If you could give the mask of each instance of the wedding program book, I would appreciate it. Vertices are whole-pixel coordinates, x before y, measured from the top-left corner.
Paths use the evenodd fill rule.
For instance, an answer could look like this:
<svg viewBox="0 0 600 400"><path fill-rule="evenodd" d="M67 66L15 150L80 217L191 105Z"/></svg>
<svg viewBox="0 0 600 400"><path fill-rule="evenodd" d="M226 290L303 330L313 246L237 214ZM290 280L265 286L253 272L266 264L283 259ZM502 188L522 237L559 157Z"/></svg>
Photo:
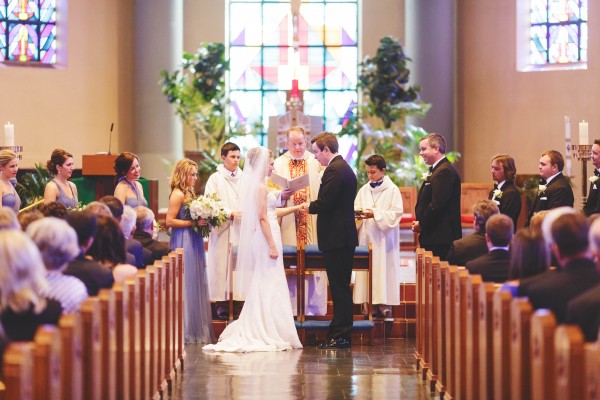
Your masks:
<svg viewBox="0 0 600 400"><path fill-rule="evenodd" d="M309 175L305 174L301 176L289 180L273 172L271 176L271 181L275 184L285 189L289 188L296 191L305 187L309 186Z"/></svg>

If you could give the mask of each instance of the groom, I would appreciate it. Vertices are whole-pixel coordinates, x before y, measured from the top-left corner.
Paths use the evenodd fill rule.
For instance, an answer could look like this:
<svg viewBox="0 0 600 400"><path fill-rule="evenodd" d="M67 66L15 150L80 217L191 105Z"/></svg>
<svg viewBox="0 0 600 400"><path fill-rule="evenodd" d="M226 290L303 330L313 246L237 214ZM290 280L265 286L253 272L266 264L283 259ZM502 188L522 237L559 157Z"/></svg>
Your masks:
<svg viewBox="0 0 600 400"><path fill-rule="evenodd" d="M351 347L351 331L353 320L353 310L352 293L350 286L353 259L355 248L358 244L358 238L354 216L354 200L357 189L357 180L353 171L343 158L338 153L338 143L335 135L329 132L321 132L311 139L314 156L325 168L316 200L311 202L308 210L310 214L317 214L317 230L318 246L323 255L333 303L333 317L327 336L327 342L320 345L319 348L328 349L336 349L347 348Z"/></svg>

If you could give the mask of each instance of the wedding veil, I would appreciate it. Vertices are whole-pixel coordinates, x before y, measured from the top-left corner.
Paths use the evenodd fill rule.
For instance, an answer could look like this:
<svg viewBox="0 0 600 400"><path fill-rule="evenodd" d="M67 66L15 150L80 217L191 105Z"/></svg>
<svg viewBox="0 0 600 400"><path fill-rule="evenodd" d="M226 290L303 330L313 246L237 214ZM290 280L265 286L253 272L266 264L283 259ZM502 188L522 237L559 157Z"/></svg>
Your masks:
<svg viewBox="0 0 600 400"><path fill-rule="evenodd" d="M263 147L255 147L248 151L243 171L243 178L241 184L242 215L236 266L236 286L241 300L245 300L252 280L252 273L257 263L261 263L262 257L268 257L268 244L265 248L266 241L262 235L254 235L260 229L259 220L259 188L265 184L266 173L270 159L270 151Z"/></svg>

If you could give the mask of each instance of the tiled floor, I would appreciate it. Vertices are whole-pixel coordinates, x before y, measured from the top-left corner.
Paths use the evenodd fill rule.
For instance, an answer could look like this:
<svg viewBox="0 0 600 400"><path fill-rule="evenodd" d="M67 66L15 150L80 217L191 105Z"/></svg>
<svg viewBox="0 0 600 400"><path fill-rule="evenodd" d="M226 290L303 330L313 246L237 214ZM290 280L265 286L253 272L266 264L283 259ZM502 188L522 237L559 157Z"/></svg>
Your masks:
<svg viewBox="0 0 600 400"><path fill-rule="evenodd" d="M200 345L188 345L184 371L173 384L172 399L353 399L430 399L430 395L416 374L413 355L415 339L388 339L385 343L372 346L353 346L351 350L319 350L312 346L299 350L269 353L224 354L202 353Z"/></svg>

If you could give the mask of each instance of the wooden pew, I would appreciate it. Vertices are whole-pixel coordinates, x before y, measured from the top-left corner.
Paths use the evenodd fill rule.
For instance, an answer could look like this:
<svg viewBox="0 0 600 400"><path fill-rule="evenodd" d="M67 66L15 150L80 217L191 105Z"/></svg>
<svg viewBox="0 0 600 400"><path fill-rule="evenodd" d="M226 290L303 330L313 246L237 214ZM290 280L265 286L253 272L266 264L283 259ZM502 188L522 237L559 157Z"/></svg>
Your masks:
<svg viewBox="0 0 600 400"><path fill-rule="evenodd" d="M34 339L34 398L41 400L62 400L61 374L61 337L59 327L52 325L41 325L37 330Z"/></svg>
<svg viewBox="0 0 600 400"><path fill-rule="evenodd" d="M183 316L184 310L184 286L185 268L182 248L176 249L178 262L180 267L177 272L178 273L177 290L177 347L178 360L181 368L183 371L185 358L184 335L184 320Z"/></svg>
<svg viewBox="0 0 600 400"><path fill-rule="evenodd" d="M149 328L148 341L148 367L149 371L148 386L149 393L153 396L157 392L158 384L157 374L155 366L158 361L158 351L157 312L158 290L157 276L155 266L148 266L146 269L146 284L149 297L148 302L148 324Z"/></svg>
<svg viewBox="0 0 600 400"><path fill-rule="evenodd" d="M423 284L421 276L424 269L424 261L425 249L419 247L416 251L416 285L415 289L416 293L416 303L415 307L416 317L416 346L414 354L417 371L421 368L423 349L423 312L422 308L423 304L421 295Z"/></svg>
<svg viewBox="0 0 600 400"><path fill-rule="evenodd" d="M172 387L172 349L173 310L172 305L172 285L173 281L172 268L172 258L170 255L163 258L163 278L164 284L163 297L164 319L164 326L163 349L164 359L163 366L163 378L167 385L167 390L170 391Z"/></svg>
<svg viewBox="0 0 600 400"><path fill-rule="evenodd" d="M133 376L130 364L129 354L130 350L129 345L130 327L128 299L124 285L124 283L115 283L113 289L115 297L116 357L116 379L117 399L123 399L129 396Z"/></svg>
<svg viewBox="0 0 600 400"><path fill-rule="evenodd" d="M117 337L116 328L116 314L115 294L113 290L109 289L101 289L98 293L98 297L100 306L102 337L102 347L104 350L101 355L102 359L100 367L101 375L101 381L102 399L114 400L117 394L116 379L117 379L116 370Z"/></svg>
<svg viewBox="0 0 600 400"><path fill-rule="evenodd" d="M156 389L162 398L165 391L168 387L165 377L164 369L165 361L165 352L166 316L165 296L166 288L166 273L164 261L155 261L154 267L156 275L155 287L157 291L156 308L157 313L156 318L157 345L156 350L157 357L156 359L157 363L154 367L157 378L157 387Z"/></svg>
<svg viewBox="0 0 600 400"><path fill-rule="evenodd" d="M469 275L467 270L463 267L459 267L455 276L454 297L454 304L456 321L454 328L455 347L454 364L455 374L454 389L452 393L453 398L460 399L466 397L466 336L467 302L466 293L467 279Z"/></svg>
<svg viewBox="0 0 600 400"><path fill-rule="evenodd" d="M446 342L445 338L446 334L445 328L446 324L446 317L445 308L446 304L445 297L446 279L447 275L448 263L444 261L445 262L440 262L439 270L437 274L437 278L435 288L436 305L435 306L437 317L435 325L436 354L436 358L438 367L436 369L438 377L435 389L441 396L445 393L445 383L447 378L446 363Z"/></svg>
<svg viewBox="0 0 600 400"><path fill-rule="evenodd" d="M494 392L494 398L499 400L510 399L510 310L512 297L509 292L502 290L497 290L494 294L493 307L493 352Z"/></svg>
<svg viewBox="0 0 600 400"><path fill-rule="evenodd" d="M455 266L449 266L446 270L442 271L444 273L445 289L444 293L445 315L445 343L444 347L446 352L445 359L445 364L446 376L444 381L446 390L444 398L451 398L455 388L455 381L456 371L454 366L456 350L455 352L456 343L455 339L456 311L454 305L454 297L456 277L459 269Z"/></svg>
<svg viewBox="0 0 600 400"><path fill-rule="evenodd" d="M82 339L83 332L81 315L78 313L71 313L69 314L63 314L60 318L58 327L60 328L62 352L61 357L62 396L64 400L79 400L83 399L83 395L81 382L83 381L82 364Z"/></svg>
<svg viewBox="0 0 600 400"><path fill-rule="evenodd" d="M429 251L425 251L424 262L422 266L420 278L421 280L420 284L421 288L420 292L421 300L421 321L422 333L421 337L422 341L421 370L421 378L425 381L430 367L430 349L429 345L430 335L430 312L429 301L431 270L431 266L433 259L433 254Z"/></svg>
<svg viewBox="0 0 600 400"><path fill-rule="evenodd" d="M493 331L492 327L493 305L493 301L495 290L495 284L487 282L480 285L479 302L480 300L479 311L479 354L481 358L479 365L479 399L493 399L493 379L494 375L493 366Z"/></svg>
<svg viewBox="0 0 600 400"><path fill-rule="evenodd" d="M429 383L429 392L435 392L436 384L439 378L439 373L440 367L437 355L437 326L440 322L437 308L438 304L436 289L439 273L440 275L440 261L439 257L433 257L429 266L430 270L427 274L429 280L427 284L429 289L427 293L428 296L427 301L427 312L430 317L427 322L429 335L429 339L427 344L430 366L427 372L427 376L426 378Z"/></svg>
<svg viewBox="0 0 600 400"><path fill-rule="evenodd" d="M510 374L511 378L510 396L512 400L527 400L531 398L531 370L530 343L531 319L533 314L533 310L532 306L526 298L513 298L511 305L511 310L510 315L511 321Z"/></svg>
<svg viewBox="0 0 600 400"><path fill-rule="evenodd" d="M140 373L139 378L141 399L147 399L151 398L150 385L149 387L150 373L149 354L150 342L149 340L150 334L149 303L150 297L149 288L147 282L147 272L144 270L139 270L135 278L137 282L140 306L137 311L139 323L139 340L140 342L139 355L140 353L139 362Z"/></svg>
<svg viewBox="0 0 600 400"><path fill-rule="evenodd" d="M477 399L479 396L479 379L475 379L470 377L476 377L479 372L481 357L479 351L479 335L484 333L479 331L479 325L480 289L483 284L481 275L469 275L467 281L467 309L466 332L466 346L465 350L466 356L466 376L469 377L467 380L465 399Z"/></svg>
<svg viewBox="0 0 600 400"><path fill-rule="evenodd" d="M532 386L532 391L531 395L533 400L551 400L555 399L554 393L555 385L555 373L554 368L547 366L553 366L555 361L554 356L554 335L556 328L556 320L552 312L546 309L537 309L534 314L531 321L531 382L536 382Z"/></svg>
<svg viewBox="0 0 600 400"><path fill-rule="evenodd" d="M584 395L584 378L585 374L584 365L584 337L578 325L560 325L556 330L554 338L555 366L556 386L555 393L556 399L583 399Z"/></svg>
<svg viewBox="0 0 600 400"><path fill-rule="evenodd" d="M126 279L124 283L124 305L128 308L127 310L129 325L129 334L125 339L128 343L129 354L128 355L128 364L130 369L129 378L130 376L129 389L129 399L134 400L141 399L141 388L140 384L142 371L140 367L140 355L141 351L140 332L140 322L138 310L140 309L139 293L139 289L137 285L137 276L131 276Z"/></svg>
<svg viewBox="0 0 600 400"><path fill-rule="evenodd" d="M584 386L584 400L600 400L600 339L595 342L585 344L585 374L583 388Z"/></svg>
<svg viewBox="0 0 600 400"><path fill-rule="evenodd" d="M81 382L83 389L83 397L87 400L103 400L101 387L102 379L101 367L99 372L98 366L102 365L102 354L104 350L102 347L103 337L101 326L101 322L100 303L98 297L88 297L82 304L81 309L81 313L83 324L83 340L82 344L83 354L83 381Z"/></svg>
<svg viewBox="0 0 600 400"><path fill-rule="evenodd" d="M3 369L4 375L4 381L6 388L4 394L4 399L17 400L28 400L33 398L33 388L32 383L34 380L34 342L12 342L5 348Z"/></svg>

